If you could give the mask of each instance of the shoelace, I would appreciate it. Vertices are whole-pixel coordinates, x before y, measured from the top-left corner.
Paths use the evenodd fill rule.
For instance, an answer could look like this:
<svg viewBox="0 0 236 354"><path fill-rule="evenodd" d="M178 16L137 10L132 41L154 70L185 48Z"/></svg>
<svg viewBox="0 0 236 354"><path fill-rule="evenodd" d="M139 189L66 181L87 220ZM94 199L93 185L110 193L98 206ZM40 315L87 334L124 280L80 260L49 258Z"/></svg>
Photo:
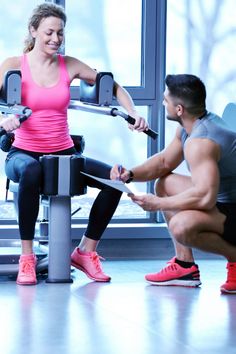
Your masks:
<svg viewBox="0 0 236 354"><path fill-rule="evenodd" d="M29 275L30 275L30 276L34 274L35 268L35 264L32 262L23 262L21 265L21 272L25 274L26 276Z"/></svg>
<svg viewBox="0 0 236 354"><path fill-rule="evenodd" d="M97 271L102 272L101 264L100 259L102 260L106 260L104 258L100 256L96 253L94 251L93 255L92 253L90 257L91 259L91 260L93 263Z"/></svg>
<svg viewBox="0 0 236 354"><path fill-rule="evenodd" d="M169 270L174 271L178 270L177 269L177 267L175 263L172 263L168 262L168 265L160 271L162 272L160 273L165 273L169 271Z"/></svg>

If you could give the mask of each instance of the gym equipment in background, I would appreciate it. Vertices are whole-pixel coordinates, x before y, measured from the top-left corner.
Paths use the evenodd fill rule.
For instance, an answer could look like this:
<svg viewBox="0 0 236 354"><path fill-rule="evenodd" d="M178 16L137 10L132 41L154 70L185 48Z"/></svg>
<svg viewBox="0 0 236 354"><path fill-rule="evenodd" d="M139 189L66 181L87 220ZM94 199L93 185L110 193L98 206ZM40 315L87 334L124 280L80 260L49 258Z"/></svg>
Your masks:
<svg viewBox="0 0 236 354"><path fill-rule="evenodd" d="M32 113L32 111L29 107L21 105L21 72L18 70L9 70L5 75L3 85L1 92L0 103L0 112L3 114L13 114L18 116L21 123L29 117ZM0 130L0 135L3 135L7 132L3 129Z"/></svg>
<svg viewBox="0 0 236 354"><path fill-rule="evenodd" d="M76 100L71 100L70 102L69 109L80 110L93 113L112 116L112 117L119 116L125 119L129 123L133 125L135 124L135 119L132 117L114 107L111 107L112 99L113 95L114 85L113 77L112 73L106 72L102 72L97 75L95 84L91 85L81 79L80 92L80 101ZM157 139L158 133L149 128L147 131L143 132L153 139Z"/></svg>
<svg viewBox="0 0 236 354"><path fill-rule="evenodd" d="M45 250L45 246L41 247L40 238L40 234L38 243L34 250L38 259L37 272L48 272L48 277L47 282L73 282L70 276L71 226L71 197L75 195L86 194L86 189L83 184L83 174L79 183L73 179L74 171L76 169L76 175L83 170L84 157L80 156L62 156L46 155L41 158L44 174L44 179L42 195L42 203L44 208L48 208L48 219L46 223L48 234L49 247ZM109 115L114 117L119 115L131 124L135 124L135 119L113 107L109 107L112 102L114 83L112 73L98 73L95 85L90 85L81 80L81 84L80 101L70 101L69 109L82 110L94 113ZM4 114L17 114L21 122L28 118L32 112L29 107L21 106L21 78L20 71L13 70L6 73L0 103L0 111ZM0 240L0 274L9 275L13 275L17 274L20 251L16 249L17 240ZM15 204L17 204L17 200L18 184L10 182L10 189L13 193ZM158 134L149 128L145 133L155 139ZM0 136L6 133L3 129L0 132ZM46 237L42 235L43 245ZM83 138L81 143L85 144Z"/></svg>

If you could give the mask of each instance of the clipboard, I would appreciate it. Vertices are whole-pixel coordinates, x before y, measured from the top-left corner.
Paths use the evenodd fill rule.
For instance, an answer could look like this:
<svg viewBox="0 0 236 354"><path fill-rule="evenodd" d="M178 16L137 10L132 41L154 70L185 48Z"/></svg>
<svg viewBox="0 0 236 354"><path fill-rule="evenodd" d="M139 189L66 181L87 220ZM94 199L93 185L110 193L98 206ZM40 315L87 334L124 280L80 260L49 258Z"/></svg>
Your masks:
<svg viewBox="0 0 236 354"><path fill-rule="evenodd" d="M100 182L118 190L124 193L130 194L134 194L126 185L126 184L119 180L117 180L105 179L94 176L83 172L80 172L83 174Z"/></svg>

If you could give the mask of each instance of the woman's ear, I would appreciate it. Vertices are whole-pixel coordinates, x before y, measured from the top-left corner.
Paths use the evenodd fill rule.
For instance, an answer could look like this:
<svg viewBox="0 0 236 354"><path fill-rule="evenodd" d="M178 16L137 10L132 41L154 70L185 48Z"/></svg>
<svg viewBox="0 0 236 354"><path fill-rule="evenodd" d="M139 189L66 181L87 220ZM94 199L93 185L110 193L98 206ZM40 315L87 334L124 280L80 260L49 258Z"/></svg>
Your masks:
<svg viewBox="0 0 236 354"><path fill-rule="evenodd" d="M29 30L30 33L33 39L34 38L36 37L36 31L34 27L32 25Z"/></svg>

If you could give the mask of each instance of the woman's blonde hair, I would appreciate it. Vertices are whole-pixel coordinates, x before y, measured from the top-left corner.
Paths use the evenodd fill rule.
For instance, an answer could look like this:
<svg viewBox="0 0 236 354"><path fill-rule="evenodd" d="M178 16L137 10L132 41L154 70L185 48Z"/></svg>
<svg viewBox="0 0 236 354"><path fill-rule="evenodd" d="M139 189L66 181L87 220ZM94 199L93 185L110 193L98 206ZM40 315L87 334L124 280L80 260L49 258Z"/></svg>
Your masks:
<svg viewBox="0 0 236 354"><path fill-rule="evenodd" d="M24 53L30 52L34 47L35 43L35 39L32 36L30 31L32 26L35 30L37 30L42 20L48 17L56 17L60 19L64 22L64 26L66 24L66 20L67 20L65 12L63 7L52 3L44 3L42 4L37 6L34 10L28 22L28 34L25 40L24 45Z"/></svg>

